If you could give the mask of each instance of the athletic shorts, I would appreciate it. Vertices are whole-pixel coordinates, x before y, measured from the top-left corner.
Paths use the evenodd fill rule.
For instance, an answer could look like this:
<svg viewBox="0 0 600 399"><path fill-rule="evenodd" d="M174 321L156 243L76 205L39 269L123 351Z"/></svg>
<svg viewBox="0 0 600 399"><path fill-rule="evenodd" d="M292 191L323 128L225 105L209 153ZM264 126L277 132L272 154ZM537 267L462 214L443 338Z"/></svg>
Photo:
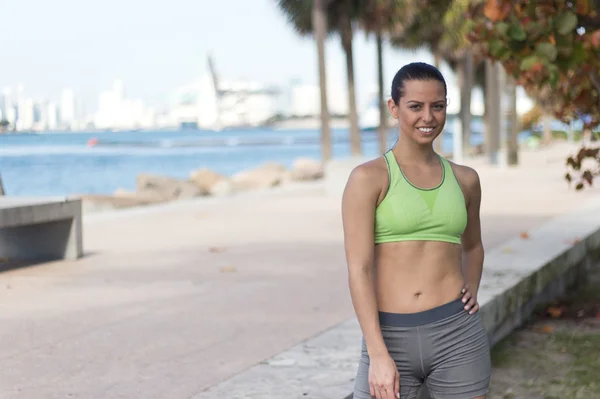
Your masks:
<svg viewBox="0 0 600 399"><path fill-rule="evenodd" d="M479 313L471 315L465 310L461 298L444 305L422 312L406 314L379 312L379 320L384 341L390 355L394 359L400 375L400 399L415 399L422 384L426 384L431 398L438 399L470 399L485 395L488 391L491 373L491 362L488 338ZM353 399L371 399L368 377L369 367L369 358L364 338L362 342L362 353L356 378Z"/></svg>

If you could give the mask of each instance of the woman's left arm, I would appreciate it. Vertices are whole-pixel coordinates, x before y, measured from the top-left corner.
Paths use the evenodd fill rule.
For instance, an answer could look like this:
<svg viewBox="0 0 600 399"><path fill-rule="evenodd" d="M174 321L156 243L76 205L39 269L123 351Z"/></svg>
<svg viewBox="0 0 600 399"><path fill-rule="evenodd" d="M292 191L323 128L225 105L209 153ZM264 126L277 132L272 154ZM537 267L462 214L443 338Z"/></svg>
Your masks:
<svg viewBox="0 0 600 399"><path fill-rule="evenodd" d="M479 176L475 170L467 167L462 166L462 179L464 185L467 203L467 223L466 228L462 236L463 268L463 272L466 282L463 299L466 309L471 315L479 310L479 305L477 301L478 292L482 273L484 258L484 250L481 237L480 208L481 202L481 188Z"/></svg>

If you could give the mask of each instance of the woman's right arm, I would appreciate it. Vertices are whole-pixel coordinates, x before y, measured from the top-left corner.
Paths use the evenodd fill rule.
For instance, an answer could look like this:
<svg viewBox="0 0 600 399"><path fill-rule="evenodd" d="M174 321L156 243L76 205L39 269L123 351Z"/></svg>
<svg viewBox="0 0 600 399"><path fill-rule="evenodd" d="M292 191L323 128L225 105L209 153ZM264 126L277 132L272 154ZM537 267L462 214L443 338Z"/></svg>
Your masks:
<svg viewBox="0 0 600 399"><path fill-rule="evenodd" d="M369 381L371 388L371 395L384 399L397 397L399 389L399 375L394 362L389 354L384 342L379 324L378 311L373 281L374 257L374 217L377 201L381 191L382 183L377 179L378 171L375 165L369 164L364 164L354 169L350 175L342 199L342 213L345 250L348 268L349 287L353 305L365 340L370 360Z"/></svg>

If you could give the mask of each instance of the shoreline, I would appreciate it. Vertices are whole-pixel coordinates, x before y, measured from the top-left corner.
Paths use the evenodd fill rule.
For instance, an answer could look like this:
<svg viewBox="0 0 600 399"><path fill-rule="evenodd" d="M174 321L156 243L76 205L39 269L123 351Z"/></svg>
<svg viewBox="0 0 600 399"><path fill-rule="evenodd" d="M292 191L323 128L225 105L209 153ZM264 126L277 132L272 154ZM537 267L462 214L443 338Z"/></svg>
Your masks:
<svg viewBox="0 0 600 399"><path fill-rule="evenodd" d="M338 182L333 182L326 176L303 181L295 181L282 179L279 183L273 186L241 190L218 195L206 195L183 199L178 199L156 203L152 203L120 208L101 210L88 210L83 213L86 217L94 215L112 213L124 214L128 211L135 211L139 212L150 211L154 209L162 209L167 210L182 204L204 204L225 203L245 199L252 199L270 196L285 195L292 192L319 190L324 192L333 189L329 186L342 184ZM553 157L549 162L563 161L571 154L575 153L580 146L580 143L556 142L546 147L534 149L525 148L520 150L520 153L529 153L548 154ZM485 154L477 153L464 158L461 164L473 167L476 171L480 167L499 171L508 170L518 173L519 169L528 167L521 163L515 166L492 165L488 163L488 159ZM78 198L86 197L86 195L77 194L66 196L68 198ZM332 161L341 161L350 160L350 157L343 157ZM451 154L446 154L447 159L452 160ZM114 195L101 195L100 197L114 197ZM364 156L363 162L372 159ZM565 188L570 189L565 179ZM556 177L564 179L563 175Z"/></svg>
<svg viewBox="0 0 600 399"><path fill-rule="evenodd" d="M528 148L524 145L518 152L523 153L530 151L544 151L555 146L564 146L571 149L570 153L566 151L560 155L566 160L567 156L572 155L586 143L582 142L572 142L560 140L556 140L548 146L542 146L536 149ZM57 195L53 194L48 195L68 198L87 197L91 198L96 197L100 199L118 196L117 195L132 189L122 189L117 186L116 190L111 192L98 193L77 191L73 191L69 193ZM473 162L477 162L480 158L485 165L486 155L481 153L481 146L474 146L475 152L470 155L466 155L462 163L467 164ZM260 167L265 164L272 164L272 161L263 162L257 161L255 168L246 169L242 168L233 173L222 175L225 179L230 179L236 175L244 173ZM189 175L198 169L192 169L187 171L188 178L178 177L172 177L172 175L162 174L151 174L155 176L160 176L171 179L181 181L189 180ZM283 189L291 183L282 177L280 183L273 184L275 187L281 185ZM331 161L342 161L349 157L342 154L337 154ZM45 195L19 194L20 195L11 194L9 190L5 195L12 196L47 196ZM124 187L129 187L133 186L134 191L127 193L135 194L135 182L140 175L139 172L134 181ZM441 155L452 161L452 153L442 153ZM378 155L372 156L363 156L364 160L375 159ZM293 165L288 166L282 165L286 167L285 173L289 173ZM6 179L3 174L6 189L10 190L10 186L6 188ZM228 194L224 197L231 195L238 195L242 193ZM312 161L319 164L318 160L313 158ZM294 160L292 158L288 163L293 164ZM271 188L264 191L270 192ZM304 184L304 182L299 182L299 184ZM200 198L205 198L203 194Z"/></svg>

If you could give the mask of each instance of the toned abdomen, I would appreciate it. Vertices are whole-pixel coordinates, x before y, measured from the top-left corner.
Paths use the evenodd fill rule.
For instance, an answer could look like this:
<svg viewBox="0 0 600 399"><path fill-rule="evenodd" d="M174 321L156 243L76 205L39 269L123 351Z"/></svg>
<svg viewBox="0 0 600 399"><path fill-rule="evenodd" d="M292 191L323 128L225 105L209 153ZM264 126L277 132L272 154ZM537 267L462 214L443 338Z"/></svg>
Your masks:
<svg viewBox="0 0 600 399"><path fill-rule="evenodd" d="M419 312L439 306L454 300L460 297L464 282L461 267L461 245L442 242L420 241L407 241L381 244L377 245L375 249L375 287L378 306L379 311L395 313L410 313Z"/></svg>

